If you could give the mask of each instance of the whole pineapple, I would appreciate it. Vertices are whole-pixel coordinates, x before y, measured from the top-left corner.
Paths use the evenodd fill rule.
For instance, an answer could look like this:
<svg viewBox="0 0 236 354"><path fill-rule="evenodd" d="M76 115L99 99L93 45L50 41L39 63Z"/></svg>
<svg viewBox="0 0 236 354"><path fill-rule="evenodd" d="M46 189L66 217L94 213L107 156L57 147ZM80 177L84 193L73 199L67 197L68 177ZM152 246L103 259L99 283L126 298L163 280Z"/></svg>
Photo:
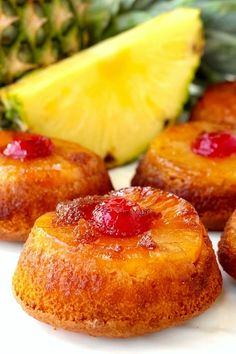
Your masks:
<svg viewBox="0 0 236 354"><path fill-rule="evenodd" d="M114 17L131 9L143 9L152 3L152 0L102 0L0 0L0 86L6 85L12 82L30 70L40 67L47 66L82 49L98 41L103 33L109 25Z"/></svg>
<svg viewBox="0 0 236 354"><path fill-rule="evenodd" d="M234 38L236 31L236 0L0 0L0 86L4 86L15 81L19 77L31 70L51 64L80 50L111 36L133 27L161 13L180 7L198 7L201 11L205 27L206 39L206 50L202 61L200 78L204 85L211 81L222 81L230 75L236 75L235 55L236 49Z"/></svg>

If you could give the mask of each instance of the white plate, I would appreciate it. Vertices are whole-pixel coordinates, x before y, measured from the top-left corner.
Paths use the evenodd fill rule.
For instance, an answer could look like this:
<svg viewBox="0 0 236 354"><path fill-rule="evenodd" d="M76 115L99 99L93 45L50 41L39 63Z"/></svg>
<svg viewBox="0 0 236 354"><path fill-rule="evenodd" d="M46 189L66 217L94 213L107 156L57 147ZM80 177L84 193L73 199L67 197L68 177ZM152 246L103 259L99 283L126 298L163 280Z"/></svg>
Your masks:
<svg viewBox="0 0 236 354"><path fill-rule="evenodd" d="M80 334L67 332L62 330L55 330L51 327L35 320L26 314L14 300L11 290L11 280L22 246L21 244L8 243L2 242L0 246L0 354L63 354L92 354L96 353L109 354L117 353L138 354L156 353L161 354L171 353L175 354L180 353L221 353L228 350L232 350L233 345L236 345L236 282L224 274L224 291L218 300L207 312L195 319L187 322L181 326L150 335L128 339L113 339L95 338ZM110 171L112 179L116 188L128 186L133 173L135 164ZM211 238L216 249L219 235L211 233Z"/></svg>

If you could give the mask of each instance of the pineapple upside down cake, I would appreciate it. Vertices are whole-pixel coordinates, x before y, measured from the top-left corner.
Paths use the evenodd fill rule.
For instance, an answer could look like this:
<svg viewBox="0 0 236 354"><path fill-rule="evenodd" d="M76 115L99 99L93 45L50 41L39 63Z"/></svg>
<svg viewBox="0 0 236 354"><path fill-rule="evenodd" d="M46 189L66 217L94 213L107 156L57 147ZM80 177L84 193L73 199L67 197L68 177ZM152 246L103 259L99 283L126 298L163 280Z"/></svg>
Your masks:
<svg viewBox="0 0 236 354"><path fill-rule="evenodd" d="M175 194L189 201L196 209L206 227L212 230L222 230L226 222L236 207L236 131L232 126L201 121L181 124L170 127L158 136L152 144L144 157L140 162L135 175L132 181L132 185L149 186L157 187Z"/></svg>
<svg viewBox="0 0 236 354"><path fill-rule="evenodd" d="M37 319L64 329L81 332L96 336L127 337L156 331L178 324L199 314L205 310L213 303L220 293L222 284L221 276L210 240L194 208L186 201L172 194L148 187L130 187L102 196L85 197L58 204L55 212L50 212L38 218L25 245L13 278L13 289L17 300L28 313Z"/></svg>
<svg viewBox="0 0 236 354"><path fill-rule="evenodd" d="M39 135L24 133L5 131L0 131L0 139L1 143L0 150L0 239L16 241L22 241L26 240L31 228L38 217L48 211L54 210L57 203L61 201L91 194L103 194L113 189L103 161L95 154L77 144L56 139L50 139Z"/></svg>

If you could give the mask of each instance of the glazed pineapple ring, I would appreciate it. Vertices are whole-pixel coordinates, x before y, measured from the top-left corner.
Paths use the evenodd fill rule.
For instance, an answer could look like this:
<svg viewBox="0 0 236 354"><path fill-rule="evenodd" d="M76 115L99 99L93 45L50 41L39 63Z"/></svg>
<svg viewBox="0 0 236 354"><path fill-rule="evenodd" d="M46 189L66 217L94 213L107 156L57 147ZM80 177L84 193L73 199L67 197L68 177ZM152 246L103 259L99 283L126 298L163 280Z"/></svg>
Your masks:
<svg viewBox="0 0 236 354"><path fill-rule="evenodd" d="M0 239L15 241L25 241L31 228L38 217L48 211L54 210L57 203L61 201L91 194L104 194L112 189L111 183L103 162L98 156L77 144L67 142L62 140L50 139L41 136L23 133L0 131Z"/></svg>
<svg viewBox="0 0 236 354"><path fill-rule="evenodd" d="M219 261L225 271L231 276L236 279L236 209L231 216L227 223L223 234L221 237L219 244L218 255Z"/></svg>
<svg viewBox="0 0 236 354"><path fill-rule="evenodd" d="M16 298L25 310L35 318L55 326L74 331L80 331L96 336L127 337L155 331L178 324L199 314L212 304L221 291L221 277L210 241L202 224L194 208L187 202L171 194L150 188L135 187L121 190L104 197L89 197L58 205L57 212L48 213L37 220L25 245L13 278L13 287Z"/></svg>
<svg viewBox="0 0 236 354"><path fill-rule="evenodd" d="M132 185L149 186L157 187L175 194L189 201L197 210L205 226L212 230L222 230L226 222L236 207L236 130L228 126L218 125L212 123L199 121L172 126L158 136L140 162L135 175L132 181ZM193 149L193 144L198 145L203 155L196 153ZM215 156L202 156L209 153ZM200 144L198 139L204 137ZM232 154L229 156L222 156L225 154ZM212 141L208 140L212 137Z"/></svg>

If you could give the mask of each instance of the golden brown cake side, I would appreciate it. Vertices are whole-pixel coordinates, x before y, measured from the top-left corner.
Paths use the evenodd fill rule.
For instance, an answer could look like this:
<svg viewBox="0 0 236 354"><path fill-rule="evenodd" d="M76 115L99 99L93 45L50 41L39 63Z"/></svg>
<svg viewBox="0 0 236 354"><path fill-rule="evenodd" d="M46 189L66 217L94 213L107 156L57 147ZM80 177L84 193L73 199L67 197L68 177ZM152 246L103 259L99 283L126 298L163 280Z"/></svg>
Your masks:
<svg viewBox="0 0 236 354"><path fill-rule="evenodd" d="M195 122L174 126L169 128L159 136L156 139L138 165L135 175L132 180L132 185L149 186L162 189L173 193L189 201L196 209L206 227L211 230L223 230L226 222L236 207L236 176L235 172L236 160L235 156L224 159L214 159L202 157L195 154L191 150L191 145L194 140L200 133L210 131L217 131L225 128L222 126L201 122ZM235 130L230 129L229 131L235 132Z"/></svg>
<svg viewBox="0 0 236 354"><path fill-rule="evenodd" d="M234 211L234 212L230 218L227 223L223 234L222 235L218 245L218 255L219 261L225 271L234 278L236 279L236 211Z"/></svg>
<svg viewBox="0 0 236 354"><path fill-rule="evenodd" d="M0 239L18 241L23 241L27 238L31 228L38 217L48 211L53 210L58 202L61 201L91 194L105 194L113 188L103 161L98 156L77 144L70 143L59 140L53 140L54 144L54 149L52 155L47 157L24 161L15 160L1 155L0 158ZM0 132L1 144L4 137L10 139L10 132Z"/></svg>
<svg viewBox="0 0 236 354"><path fill-rule="evenodd" d="M236 81L232 82L225 82L212 85L208 87L203 95L199 100L193 109L190 116L190 120L195 121L207 121L215 123L224 124L236 125Z"/></svg>
<svg viewBox="0 0 236 354"><path fill-rule="evenodd" d="M25 250L21 257L20 263L14 277L13 287L17 300L28 313L37 319L55 326L69 330L88 333L95 336L127 337L157 331L167 327L176 325L199 314L208 308L215 300L221 291L221 278L214 254L207 236L205 238L201 254L196 264L189 264L185 266L177 263L172 265L168 272L162 274L158 282L151 278L144 279L141 281L116 270L107 274L101 274L101 270L94 260L84 266L80 265L74 269L72 260L66 253L59 256L50 257L50 264L47 254L39 253L36 257L35 250ZM176 281L171 281L171 272L180 273ZM43 274L39 270L43 268L48 274Z"/></svg>
<svg viewBox="0 0 236 354"><path fill-rule="evenodd" d="M208 308L215 300L221 292L222 280L211 243L203 226L195 225L191 218L191 213L196 213L190 205L183 213L175 213L173 224L177 227L165 235L160 229L158 237L158 227L156 239L157 244L156 255L150 251L137 248L133 252L129 243L135 240L127 241L129 246L124 252L128 252L128 257L123 253L116 253L109 244L109 240L93 245L84 245L72 246L47 233L48 228L39 227L46 222L41 217L36 223L21 255L13 280L13 289L17 300L27 312L36 318L57 327L61 327L69 330L83 332L96 336L127 337L157 331L167 327L176 325L199 314ZM186 252L181 250L181 241L172 233L181 231L188 239ZM190 240L191 227L195 230L201 230L201 238ZM201 247L194 257L189 255L191 247ZM169 200L166 205L166 213L171 213L167 206L171 204L170 195L168 195ZM180 219L185 218L184 224L188 229L184 230ZM49 214L43 218L53 219L53 214ZM168 239L174 238L178 241L168 243Z"/></svg>

